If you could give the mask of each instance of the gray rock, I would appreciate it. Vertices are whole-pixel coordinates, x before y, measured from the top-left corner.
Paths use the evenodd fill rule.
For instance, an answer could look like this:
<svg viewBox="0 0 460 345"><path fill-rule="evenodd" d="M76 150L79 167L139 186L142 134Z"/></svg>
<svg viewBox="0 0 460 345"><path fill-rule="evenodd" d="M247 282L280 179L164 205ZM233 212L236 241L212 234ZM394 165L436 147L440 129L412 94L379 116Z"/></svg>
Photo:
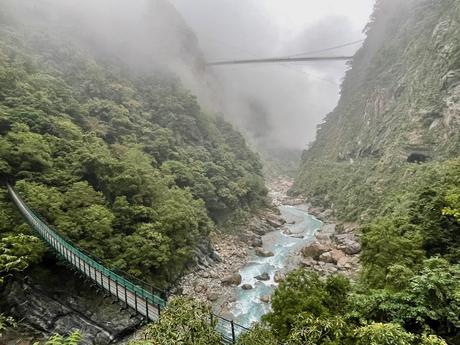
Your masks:
<svg viewBox="0 0 460 345"><path fill-rule="evenodd" d="M225 277L221 279L221 284L225 286L238 285L242 284L241 283L242 278L240 274L236 273L229 276Z"/></svg>
<svg viewBox="0 0 460 345"><path fill-rule="evenodd" d="M253 289L253 286L250 284L244 284L240 287L244 290L249 290Z"/></svg>
<svg viewBox="0 0 460 345"><path fill-rule="evenodd" d="M254 236L250 242L250 245L253 247L261 247L263 246L263 242L261 237L259 236Z"/></svg>
<svg viewBox="0 0 460 345"><path fill-rule="evenodd" d="M300 234L295 234L293 235L290 236L294 238L303 239L304 237L304 235Z"/></svg>
<svg viewBox="0 0 460 345"><path fill-rule="evenodd" d="M36 336L48 337L53 334L67 334L77 329L83 334L82 345L108 344L133 332L141 325L142 319L138 317L131 317L132 310L120 310L119 304L112 304L110 299L105 299L100 295L96 295L93 289L82 280L76 278L66 268L48 262L46 267L34 267L27 273L30 278L26 281L20 279L10 280L3 286L0 292L0 310L8 310L9 314L17 319L21 319L23 324L34 336L34 340L41 340ZM28 338L28 334L23 334L24 338Z"/></svg>
<svg viewBox="0 0 460 345"><path fill-rule="evenodd" d="M269 274L266 272L265 272L260 275L256 276L255 279L262 281L268 281L270 278Z"/></svg>
<svg viewBox="0 0 460 345"><path fill-rule="evenodd" d="M319 260L326 263L335 263L331 252L324 252L326 253L322 253L319 257Z"/></svg>
<svg viewBox="0 0 460 345"><path fill-rule="evenodd" d="M331 239L331 235L332 234L319 232L315 234L316 241L317 240L321 243L325 243L330 241Z"/></svg>
<svg viewBox="0 0 460 345"><path fill-rule="evenodd" d="M266 221L272 226L276 228L278 228L282 226L282 225L286 223L286 221L277 215L273 214L274 213L269 213L267 214L266 215Z"/></svg>
<svg viewBox="0 0 460 345"><path fill-rule="evenodd" d="M312 267L316 265L317 263L317 261L310 257L308 257L306 258L301 260L301 265L305 267Z"/></svg>
<svg viewBox="0 0 460 345"><path fill-rule="evenodd" d="M335 240L338 246L337 247L342 250L347 254L349 255L353 255L359 253L361 250L361 245L358 241L357 237L352 233L346 233L342 234L339 234L335 235Z"/></svg>
<svg viewBox="0 0 460 345"><path fill-rule="evenodd" d="M255 254L260 257L269 257L274 256L273 252L266 250L262 248L256 248L255 250Z"/></svg>
<svg viewBox="0 0 460 345"><path fill-rule="evenodd" d="M332 234L336 232L336 227L338 226L334 223L328 223L323 225L320 231L321 233Z"/></svg>
<svg viewBox="0 0 460 345"><path fill-rule="evenodd" d="M201 271L198 273L198 277L199 276L203 278L208 278L210 277L210 273L207 271Z"/></svg>
<svg viewBox="0 0 460 345"><path fill-rule="evenodd" d="M320 242L314 242L307 245L303 248L301 252L304 257L311 257L315 259L316 260L318 259L320 255L328 251L330 249L324 245L319 243Z"/></svg>

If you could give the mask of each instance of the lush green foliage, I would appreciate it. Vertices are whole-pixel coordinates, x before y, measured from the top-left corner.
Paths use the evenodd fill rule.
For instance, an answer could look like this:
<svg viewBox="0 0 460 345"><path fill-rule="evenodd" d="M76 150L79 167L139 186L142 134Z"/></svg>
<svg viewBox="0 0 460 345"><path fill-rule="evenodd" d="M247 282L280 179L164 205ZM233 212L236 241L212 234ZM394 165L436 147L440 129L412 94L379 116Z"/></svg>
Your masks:
<svg viewBox="0 0 460 345"><path fill-rule="evenodd" d="M211 323L211 309L200 302L187 298L175 298L169 302L168 306L162 314L159 321L151 324L145 332L145 341L132 341L130 345L192 345L212 345L219 344L221 340L221 335L214 330L215 324L215 318Z"/></svg>
<svg viewBox="0 0 460 345"><path fill-rule="evenodd" d="M264 335L275 344L309 344L314 345L379 344L413 345L420 344L446 344L444 340L434 335L427 336L425 332L437 334L447 338L458 333L460 326L459 318L460 312L460 265L450 265L446 260L433 258L423 261L418 270L410 270L401 265L391 268L384 282L384 288L370 290L368 285L352 284L345 278L338 276L321 278L315 273L301 270L291 273L275 292L272 299L273 311L263 318L269 327L257 327L245 336L245 345L258 345L257 339Z"/></svg>
<svg viewBox="0 0 460 345"><path fill-rule="evenodd" d="M64 337L60 335L54 335L49 338L45 343L45 345L77 345L80 343L81 337L80 332L76 331L72 333L67 337ZM35 344L38 345L38 343Z"/></svg>
<svg viewBox="0 0 460 345"><path fill-rule="evenodd" d="M39 262L40 259L45 250L44 245L35 237L27 235L20 234L7 236L0 239L0 285L2 284L5 276L16 271L21 271L28 267L31 264Z"/></svg>
<svg viewBox="0 0 460 345"><path fill-rule="evenodd" d="M250 332L243 333L239 338L237 344L238 345L278 345L278 341L271 330L266 324L258 323L252 328Z"/></svg>
<svg viewBox="0 0 460 345"><path fill-rule="evenodd" d="M3 23L0 32L0 179L14 181L19 192L34 209L69 239L110 265L164 286L176 278L190 261L198 242L206 238L214 223L224 224L238 216L242 217L265 202L266 191L258 157L250 151L241 135L222 119L207 115L200 108L195 97L181 87L176 79L158 72L140 76L117 65L93 59L90 53L59 39L52 33L36 33ZM4 237L28 231L9 204L6 194L0 198L0 236Z"/></svg>
<svg viewBox="0 0 460 345"><path fill-rule="evenodd" d="M272 307L273 311L264 317L276 333L285 338L292 329L297 319L302 312L307 311L315 317L333 314L343 309L347 302L347 293L349 289L349 281L340 276L331 276L325 281L321 280L317 274L304 270L301 270L289 275L285 281L281 282L272 299Z"/></svg>
<svg viewBox="0 0 460 345"><path fill-rule="evenodd" d="M16 326L16 322L15 321L12 317L6 316L4 314L0 314L0 338L2 337L2 333L9 327L14 327Z"/></svg>

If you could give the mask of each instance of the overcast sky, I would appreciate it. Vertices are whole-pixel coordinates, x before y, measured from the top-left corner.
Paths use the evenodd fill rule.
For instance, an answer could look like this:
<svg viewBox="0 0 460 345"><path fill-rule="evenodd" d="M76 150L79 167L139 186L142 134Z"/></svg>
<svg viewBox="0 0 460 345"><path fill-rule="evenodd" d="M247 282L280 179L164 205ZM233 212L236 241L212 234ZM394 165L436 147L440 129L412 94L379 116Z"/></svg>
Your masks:
<svg viewBox="0 0 460 345"><path fill-rule="evenodd" d="M198 37L201 46L208 60L227 58L245 58L300 54L363 39L362 31L369 19L375 0L179 0L171 0ZM258 65L214 67L216 76L221 80L225 88L226 114L239 127L266 144L290 148L304 148L309 141L313 140L317 125L327 113L333 109L337 103L340 83L346 68L344 62L319 62L285 65ZM320 54L353 54L360 44ZM258 114L254 116L254 108Z"/></svg>

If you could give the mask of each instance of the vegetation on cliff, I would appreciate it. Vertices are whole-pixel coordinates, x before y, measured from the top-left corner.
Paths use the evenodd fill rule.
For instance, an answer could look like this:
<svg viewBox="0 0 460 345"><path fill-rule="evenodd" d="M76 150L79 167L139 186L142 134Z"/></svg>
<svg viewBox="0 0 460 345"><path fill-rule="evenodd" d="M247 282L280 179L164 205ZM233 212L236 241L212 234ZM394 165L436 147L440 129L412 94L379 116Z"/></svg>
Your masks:
<svg viewBox="0 0 460 345"><path fill-rule="evenodd" d="M264 203L266 193L258 157L248 149L242 136L223 120L204 113L200 108L195 97L182 87L177 79L164 73L139 74L122 65L94 58L91 52L71 43L66 43L49 32L32 32L4 22L0 29L0 173L2 181L11 180L29 205L68 238L93 255L105 260L109 265L163 286L177 277L193 257L196 244L206 238L214 223L221 224L244 215ZM2 273L8 270L9 260L14 262L10 248L17 249L24 241L23 234L32 235L9 201L3 188L0 203L0 232L2 240ZM22 260L36 262L36 258L28 251ZM30 252L41 253L31 239Z"/></svg>

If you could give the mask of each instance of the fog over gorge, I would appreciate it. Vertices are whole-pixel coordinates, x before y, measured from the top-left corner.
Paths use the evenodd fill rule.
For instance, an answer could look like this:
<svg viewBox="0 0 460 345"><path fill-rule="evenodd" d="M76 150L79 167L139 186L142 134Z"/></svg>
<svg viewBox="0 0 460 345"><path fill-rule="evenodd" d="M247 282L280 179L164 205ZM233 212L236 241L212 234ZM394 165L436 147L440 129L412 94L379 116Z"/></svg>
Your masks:
<svg viewBox="0 0 460 345"><path fill-rule="evenodd" d="M172 5L162 0L102 0L98 1L84 0L44 0L39 3L31 0L1 0L4 9L10 8L16 21L37 25L37 30L58 30L67 41L72 37L106 58L120 59L133 69L141 71L168 70L177 75L200 99L202 105L207 111L221 113L247 135L249 140L260 148L301 150L314 138L316 127L325 115L334 108L338 99L341 80L347 67L344 62L277 63L273 64L205 67L203 62L224 59L287 56L309 53L313 55L353 55L364 36L362 31L368 21L374 0L355 0L351 4L336 0L318 3L314 1L248 1L172 0ZM357 43L338 49L322 52L324 48L339 46L350 42ZM182 17L177 15L172 7L176 7ZM188 25L190 31L182 29Z"/></svg>
<svg viewBox="0 0 460 345"><path fill-rule="evenodd" d="M199 0L195 1L173 0L173 3L196 34L207 60L234 59L286 56L310 52L314 55L353 55L360 43L339 49L316 53L314 51L364 39L363 30L368 21L374 2L373 0L357 0L344 2L339 0L317 2L296 0L282 1L273 0L263 1L225 1ZM223 105L225 112L242 130L247 132L265 147L272 148L279 147L293 149L303 149L314 137L317 125L325 115L335 107L339 94L339 85L346 69L345 62L309 62L303 63L224 66L214 67L212 71L222 84L224 95Z"/></svg>

